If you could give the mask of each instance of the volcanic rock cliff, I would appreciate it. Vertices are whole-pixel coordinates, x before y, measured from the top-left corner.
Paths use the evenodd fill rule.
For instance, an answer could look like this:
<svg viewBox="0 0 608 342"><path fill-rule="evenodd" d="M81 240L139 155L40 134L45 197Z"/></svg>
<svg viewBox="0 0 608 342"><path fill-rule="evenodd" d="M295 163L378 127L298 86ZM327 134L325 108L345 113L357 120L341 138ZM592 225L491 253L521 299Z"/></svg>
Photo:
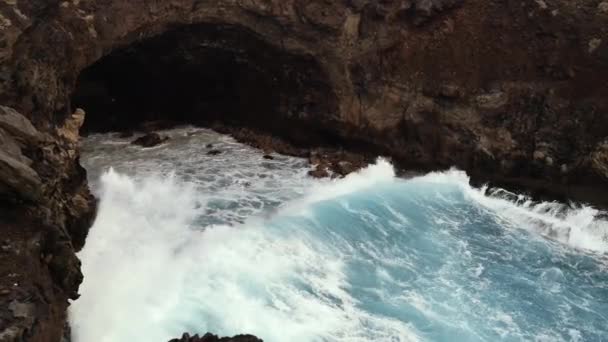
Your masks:
<svg viewBox="0 0 608 342"><path fill-rule="evenodd" d="M84 131L128 130L151 120L246 127L285 139L296 146L334 146L365 153L390 155L399 167L426 171L454 166L467 170L475 179L608 206L608 4L601 0L131 0L4 0L0 2L0 253L0 341L60 341L63 334L68 297L75 300L82 277L75 251L82 247L94 213L94 201L87 188L85 171L79 166L77 132L84 119Z"/></svg>

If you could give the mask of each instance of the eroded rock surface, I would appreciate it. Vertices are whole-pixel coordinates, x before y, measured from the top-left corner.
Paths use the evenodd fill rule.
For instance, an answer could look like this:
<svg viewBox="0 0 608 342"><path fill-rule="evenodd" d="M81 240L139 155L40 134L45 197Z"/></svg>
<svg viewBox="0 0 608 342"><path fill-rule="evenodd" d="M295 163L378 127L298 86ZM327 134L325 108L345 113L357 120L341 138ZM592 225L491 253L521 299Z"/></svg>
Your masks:
<svg viewBox="0 0 608 342"><path fill-rule="evenodd" d="M0 341L59 341L64 329L68 299L78 299L78 287L82 280L79 261L74 252L82 247L94 213L94 200L88 189L84 170L79 166L77 141L71 139L78 134L78 124L43 133L37 130L26 117L11 108L0 106L0 309ZM67 136L52 136L59 131Z"/></svg>
<svg viewBox="0 0 608 342"><path fill-rule="evenodd" d="M155 0L149 1L97 0L0 1L0 174L0 227L21 254L10 248L3 255L1 280L21 278L17 291L8 280L0 294L3 309L13 302L35 305L37 319L32 322L4 309L0 332L4 340L58 341L62 329L67 297L76 297L80 276L74 251L83 246L94 205L87 188L84 171L79 165L74 129L81 124L79 107L86 111L85 130L134 130L144 122L176 121L229 127L236 136L243 126L267 134L265 138L254 138L243 130L240 134L268 152L275 151L308 157L313 149L334 148L359 152L364 158L380 154L390 156L399 167L424 171L455 166L467 170L475 179L608 206L608 148L608 13L604 2L595 0L384 0L315 1L307 0ZM339 156L331 164L347 173L354 163ZM29 258L35 261L28 267L15 266Z"/></svg>

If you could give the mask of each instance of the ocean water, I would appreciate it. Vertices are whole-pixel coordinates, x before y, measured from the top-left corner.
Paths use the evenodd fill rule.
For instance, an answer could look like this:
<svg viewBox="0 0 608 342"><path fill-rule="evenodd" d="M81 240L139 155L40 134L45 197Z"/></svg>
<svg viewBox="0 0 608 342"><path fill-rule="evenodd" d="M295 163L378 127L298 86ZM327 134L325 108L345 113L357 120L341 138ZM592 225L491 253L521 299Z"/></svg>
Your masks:
<svg viewBox="0 0 608 342"><path fill-rule="evenodd" d="M526 197L502 191L470 188L466 173L454 170L407 179L396 178L392 165L383 159L357 173L338 180L317 180L307 177L308 165L304 160L279 155L273 160L262 159L262 153L211 131L188 127L165 132L173 138L161 147L142 149L110 135L94 135L84 140L82 163L87 167L94 191L101 201L98 216L80 256L85 276L80 299L69 308L74 342L166 341L183 333L254 334L268 341L608 341L608 222L605 215L590 207L555 203L532 203ZM224 152L217 156L207 156L209 142Z"/></svg>

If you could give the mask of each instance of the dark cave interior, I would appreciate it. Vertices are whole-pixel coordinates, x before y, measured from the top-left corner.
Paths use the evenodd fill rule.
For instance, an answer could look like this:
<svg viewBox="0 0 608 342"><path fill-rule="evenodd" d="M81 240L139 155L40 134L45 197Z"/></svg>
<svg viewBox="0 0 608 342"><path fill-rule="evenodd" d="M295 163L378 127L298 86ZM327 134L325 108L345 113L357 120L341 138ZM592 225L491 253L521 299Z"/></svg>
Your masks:
<svg viewBox="0 0 608 342"><path fill-rule="evenodd" d="M142 123L154 121L206 126L218 122L229 125L243 126L291 136L298 141L297 135L315 135L314 129L301 129L329 117L337 111L337 102L331 84L316 59L311 56L293 54L267 42L254 32L239 26L208 24L199 24L173 28L160 35L139 41L115 50L81 72L72 99L72 108L84 108L87 114L82 133L137 130Z"/></svg>

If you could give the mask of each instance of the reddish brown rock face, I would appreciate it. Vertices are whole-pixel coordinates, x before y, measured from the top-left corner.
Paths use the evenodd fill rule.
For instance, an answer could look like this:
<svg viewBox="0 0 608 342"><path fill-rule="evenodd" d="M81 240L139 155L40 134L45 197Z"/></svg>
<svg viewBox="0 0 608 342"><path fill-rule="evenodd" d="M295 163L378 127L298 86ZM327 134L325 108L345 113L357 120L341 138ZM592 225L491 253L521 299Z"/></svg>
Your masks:
<svg viewBox="0 0 608 342"><path fill-rule="evenodd" d="M88 113L84 130L128 130L150 120L248 127L278 136L298 147L284 147L301 154L300 147L339 146L360 152L389 155L402 168L426 170L456 166L468 171L475 179L608 206L608 13L600 1L476 0L360 0L338 1L282 0L188 0L124 1L120 0L22 1L0 2L0 103L27 117L44 138L38 141L18 139L14 132L0 131L6 154L4 173L23 169L23 188L0 181L1 208L23 207L25 201L35 217L31 226L55 233L43 237L53 255L43 267L59 289L51 304L35 304L61 311L68 296L73 295L79 282L70 253L84 242L93 207L74 144L60 128L68 126L77 105ZM63 316L46 315L29 328L30 340L40 340L45 327L62 323ZM1 227L18 227L19 217L5 218ZM52 275L68 271L67 281ZM12 327L1 320L0 333ZM40 182L40 192L31 189Z"/></svg>

